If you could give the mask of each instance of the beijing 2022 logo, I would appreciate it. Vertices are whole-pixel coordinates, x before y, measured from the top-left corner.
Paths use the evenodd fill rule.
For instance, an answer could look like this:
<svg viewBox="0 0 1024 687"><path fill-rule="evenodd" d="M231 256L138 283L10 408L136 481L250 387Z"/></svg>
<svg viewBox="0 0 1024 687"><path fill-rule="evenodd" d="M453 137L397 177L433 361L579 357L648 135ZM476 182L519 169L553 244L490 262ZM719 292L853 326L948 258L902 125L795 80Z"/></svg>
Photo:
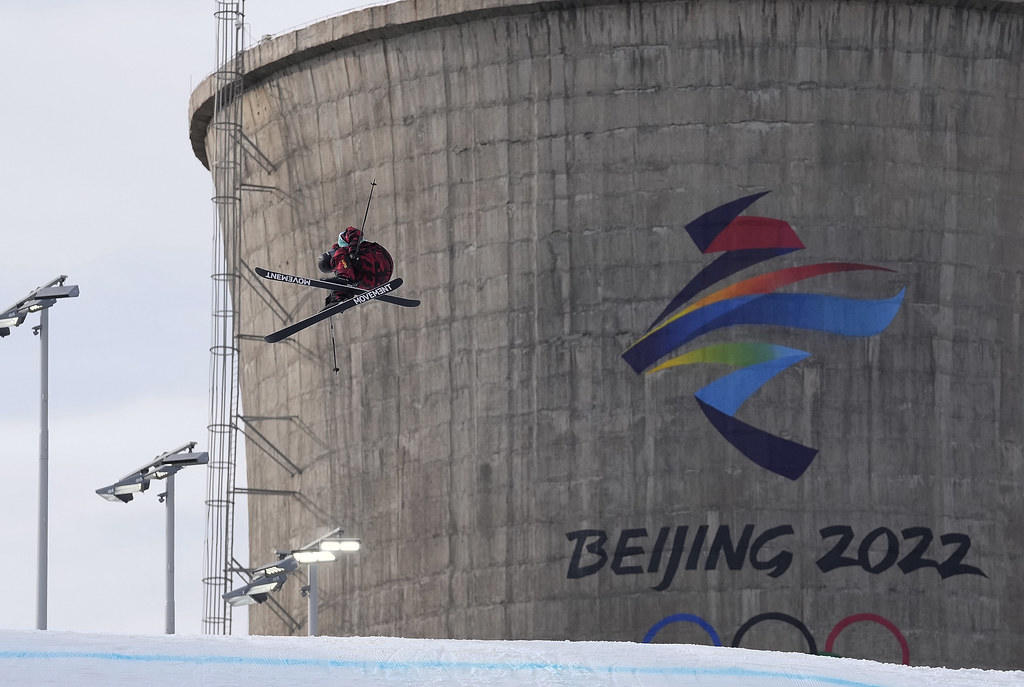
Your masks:
<svg viewBox="0 0 1024 687"><path fill-rule="evenodd" d="M822 263L786 268L749 278L715 291L682 308L693 297L726 278L758 263L805 248L788 222L764 217L739 216L753 203L768 191L740 198L709 211L684 227L702 254L723 253L700 271L672 300L641 337L621 355L636 373L652 373L683 365L702 363L728 365L738 369L698 390L694 396L707 419L726 440L757 465L795 481L800 477L816 456L818 450L760 430L734 417L743 403L774 376L809 356L809 352L765 342L736 342L712 344L678 355L656 365L664 356L714 330L739 325L771 325L818 331L853 337L875 336L888 327L901 307L906 287L887 300L859 300L819 294L775 293L781 287L826 274L851 271L872 270L893 272L887 268L855 263Z"/></svg>

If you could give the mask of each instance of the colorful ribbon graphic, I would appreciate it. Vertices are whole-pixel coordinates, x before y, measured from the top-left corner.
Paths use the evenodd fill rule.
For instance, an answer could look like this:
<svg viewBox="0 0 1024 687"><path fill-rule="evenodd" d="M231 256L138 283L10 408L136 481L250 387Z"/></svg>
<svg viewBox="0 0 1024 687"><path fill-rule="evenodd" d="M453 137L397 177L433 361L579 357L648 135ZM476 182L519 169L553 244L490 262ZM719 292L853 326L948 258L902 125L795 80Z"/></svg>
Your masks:
<svg viewBox="0 0 1024 687"><path fill-rule="evenodd" d="M858 337L875 336L888 327L901 307L906 289L885 300L859 300L819 294L775 293L781 287L826 274L865 270L892 271L885 268L855 263L823 263L788 268L753 277L714 292L673 314L699 293L722 280L762 261L805 248L789 224L781 220L738 215L767 191L738 199L708 212L685 227L701 253L724 253L701 271L668 303L643 336L625 351L621 357L638 373L652 373L678 366L701 363L724 364L739 368L694 393L699 406L713 426L738 450L759 466L793 480L800 478L818 451L760 430L735 418L735 414L749 397L780 372L809 356L808 352L768 343L742 342L706 346L656 364L664 356L707 333L734 325L772 325Z"/></svg>

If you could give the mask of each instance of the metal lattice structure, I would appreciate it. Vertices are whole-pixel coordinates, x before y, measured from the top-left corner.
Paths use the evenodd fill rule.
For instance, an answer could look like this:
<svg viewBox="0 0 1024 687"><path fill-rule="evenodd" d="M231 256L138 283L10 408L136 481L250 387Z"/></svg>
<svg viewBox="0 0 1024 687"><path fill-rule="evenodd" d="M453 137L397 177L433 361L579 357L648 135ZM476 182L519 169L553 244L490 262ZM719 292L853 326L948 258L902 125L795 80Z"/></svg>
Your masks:
<svg viewBox="0 0 1024 687"><path fill-rule="evenodd" d="M233 556L234 500L238 443L237 419L239 415L237 324L238 308L235 298L240 271L239 255L242 165L242 95L244 70L244 2L217 0L217 70L213 76L217 83L214 114L210 129L210 165L214 182L215 229L213 239L211 365L209 432L209 465L206 497L207 515L204 569L204 598L203 633L231 634L230 606L221 598L230 588L232 570L237 569Z"/></svg>

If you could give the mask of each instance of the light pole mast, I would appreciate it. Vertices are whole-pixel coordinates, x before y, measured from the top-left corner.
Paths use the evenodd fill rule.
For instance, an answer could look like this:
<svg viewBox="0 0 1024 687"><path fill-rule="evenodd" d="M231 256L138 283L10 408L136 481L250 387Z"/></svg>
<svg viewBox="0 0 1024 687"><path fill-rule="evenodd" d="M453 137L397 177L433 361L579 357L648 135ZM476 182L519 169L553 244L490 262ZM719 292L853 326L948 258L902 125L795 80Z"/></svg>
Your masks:
<svg viewBox="0 0 1024 687"><path fill-rule="evenodd" d="M310 563L308 567L308 636L317 637L319 633L318 614L318 567L317 563Z"/></svg>
<svg viewBox="0 0 1024 687"><path fill-rule="evenodd" d="M165 493L166 505L166 524L165 528L166 534L166 601L165 634L175 634L175 622L174 551L175 547L174 536L174 476L172 472L166 479L166 489Z"/></svg>
<svg viewBox="0 0 1024 687"><path fill-rule="evenodd" d="M61 275L33 291L28 295L0 313L0 338L9 335L12 327L20 326L30 313L40 312L40 322L32 331L40 337L41 351L39 474L38 525L36 629L47 630L47 577L48 555L48 336L48 310L58 299L79 297L78 285L65 286L67 275Z"/></svg>
<svg viewBox="0 0 1024 687"><path fill-rule="evenodd" d="M166 556L165 565L165 634L175 634L174 567L174 509L175 473L184 468L193 465L208 465L210 455L206 452L193 452L196 442L191 442L159 456L155 460L129 474L117 482L96 490L97 494L112 502L131 502L135 494L147 491L152 480L166 480L166 491L158 495L161 503L166 502L165 545Z"/></svg>
<svg viewBox="0 0 1024 687"><path fill-rule="evenodd" d="M37 547L37 587L36 630L47 630L48 539L48 320L49 307L44 307L40 313L40 323L37 328L41 347L40 420L39 470L38 524L37 531L38 540Z"/></svg>

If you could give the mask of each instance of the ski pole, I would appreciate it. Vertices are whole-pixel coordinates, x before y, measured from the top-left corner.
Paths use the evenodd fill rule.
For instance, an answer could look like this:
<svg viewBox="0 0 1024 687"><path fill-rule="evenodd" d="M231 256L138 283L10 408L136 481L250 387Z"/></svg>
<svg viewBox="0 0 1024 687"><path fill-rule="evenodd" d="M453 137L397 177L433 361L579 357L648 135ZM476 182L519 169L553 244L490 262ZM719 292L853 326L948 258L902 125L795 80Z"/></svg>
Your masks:
<svg viewBox="0 0 1024 687"><path fill-rule="evenodd" d="M332 350L334 362L334 366L333 370L336 375L339 373L339 368L337 362L336 348L334 328L333 321L333 317L329 318L331 336L332 346Z"/></svg>
<svg viewBox="0 0 1024 687"><path fill-rule="evenodd" d="M365 230L365 226L371 201L374 188L376 184L375 177L371 182L371 187L368 199L363 221L360 230L361 232Z"/></svg>

